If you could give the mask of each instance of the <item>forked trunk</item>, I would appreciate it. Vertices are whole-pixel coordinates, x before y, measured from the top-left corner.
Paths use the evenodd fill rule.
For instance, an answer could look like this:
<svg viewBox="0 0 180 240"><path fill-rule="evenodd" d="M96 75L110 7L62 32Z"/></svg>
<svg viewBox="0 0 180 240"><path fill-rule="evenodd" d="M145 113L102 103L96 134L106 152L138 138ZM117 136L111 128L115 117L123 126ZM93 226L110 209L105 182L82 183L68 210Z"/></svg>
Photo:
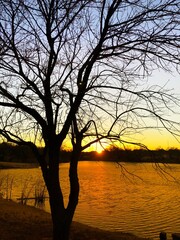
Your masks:
<svg viewBox="0 0 180 240"><path fill-rule="evenodd" d="M67 208L65 208L64 203L63 197L60 185L59 170L59 150L55 151L55 148L54 151L51 155L51 164L49 164L48 175L47 173L45 179L49 194L50 200L49 198L50 203L51 213L53 225L53 240L69 240L70 230L71 225L75 210L78 203L79 189L79 184L77 172L77 165L78 159L76 154L72 154L73 162L71 158L69 174L70 184L70 191L69 200Z"/></svg>
<svg viewBox="0 0 180 240"><path fill-rule="evenodd" d="M62 195L61 190L58 186L58 188L55 187L53 188L54 194L51 193L50 200L51 213L52 217L53 225L53 240L69 240L70 230L71 225L75 210L78 203L79 190L79 186L78 179L74 178L72 179L74 179L73 183L71 187L71 190L69 198L69 202L67 208L65 209ZM59 192L61 194L56 194Z"/></svg>

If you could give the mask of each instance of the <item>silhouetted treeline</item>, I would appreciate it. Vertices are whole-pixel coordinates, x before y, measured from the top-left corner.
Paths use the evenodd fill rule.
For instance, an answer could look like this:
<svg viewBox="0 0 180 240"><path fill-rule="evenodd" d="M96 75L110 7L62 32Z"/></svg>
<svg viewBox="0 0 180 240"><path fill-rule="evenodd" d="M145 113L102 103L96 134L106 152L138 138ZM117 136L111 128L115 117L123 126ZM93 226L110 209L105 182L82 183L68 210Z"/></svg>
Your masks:
<svg viewBox="0 0 180 240"><path fill-rule="evenodd" d="M162 149L154 150L147 150L143 149L127 150L116 148L111 148L113 149L103 151L101 154L93 153L96 157L96 159L105 161L109 161L128 162L148 162L167 163L180 163L180 150L178 149L170 149L166 150ZM86 152L85 155L86 157Z"/></svg>
<svg viewBox="0 0 180 240"><path fill-rule="evenodd" d="M31 148L27 146L12 145L12 144L4 142L5 143L0 143L0 162L14 162L33 163L37 163L35 157L35 156ZM70 158L71 152L69 151L63 150L61 151L60 152L60 160L63 159L63 162L68 162ZM43 152L43 148L39 148L39 152Z"/></svg>
<svg viewBox="0 0 180 240"><path fill-rule="evenodd" d="M152 151L142 149L130 150L126 150L114 147L113 147L108 150L104 150L100 155L96 151L88 152L82 152L80 160L93 161L107 161L130 162L149 162L170 163L180 163L180 149L175 149L163 150L165 149L151 150ZM34 154L31 149L27 146L17 146L6 143L0 143L0 162L15 162L32 163L36 163L36 160ZM71 151L61 150L60 153L60 162L68 162L71 155ZM39 147L39 151L43 151L43 149Z"/></svg>
<svg viewBox="0 0 180 240"><path fill-rule="evenodd" d="M31 149L27 146L17 146L7 143L1 143L0 146L0 161L3 162L18 162L31 163L35 163L36 161L33 153Z"/></svg>

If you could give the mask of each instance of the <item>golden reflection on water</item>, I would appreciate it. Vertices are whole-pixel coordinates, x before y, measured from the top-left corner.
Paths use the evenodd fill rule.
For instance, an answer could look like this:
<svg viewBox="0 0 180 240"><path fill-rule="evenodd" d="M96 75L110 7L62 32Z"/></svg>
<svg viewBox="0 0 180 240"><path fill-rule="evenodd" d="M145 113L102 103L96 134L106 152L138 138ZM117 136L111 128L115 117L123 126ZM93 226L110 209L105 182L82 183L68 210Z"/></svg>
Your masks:
<svg viewBox="0 0 180 240"><path fill-rule="evenodd" d="M100 228L116 231L132 232L140 236L158 238L159 232L164 231L169 233L176 232L180 232L180 220L179 216L180 212L180 165L170 165L170 169L162 165L162 169L155 170L153 164L142 164L122 163L122 166L119 166L114 163L102 162L79 162L79 176L81 191L80 190L79 204L75 216L75 220ZM33 189L33 184L42 180L40 169L30 169L26 170L21 169L17 170L2 170L1 174L14 177L13 183L12 198L20 197L24 182L27 184L26 189ZM68 175L68 164L60 164L61 185L65 196L65 202L67 202L69 192ZM49 212L49 206L47 200L45 207Z"/></svg>

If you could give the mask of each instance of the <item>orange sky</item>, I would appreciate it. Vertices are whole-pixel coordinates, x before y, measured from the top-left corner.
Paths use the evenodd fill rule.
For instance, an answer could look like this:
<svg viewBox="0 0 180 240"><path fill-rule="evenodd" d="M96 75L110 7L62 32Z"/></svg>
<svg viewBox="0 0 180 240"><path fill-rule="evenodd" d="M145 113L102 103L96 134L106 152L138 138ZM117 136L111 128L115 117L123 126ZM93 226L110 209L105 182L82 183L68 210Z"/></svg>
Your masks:
<svg viewBox="0 0 180 240"><path fill-rule="evenodd" d="M175 148L179 148L180 150L180 144L175 137L166 131L165 130L160 132L152 129L153 130L148 130L141 135L139 135L133 139L135 141L141 143L145 145L150 149L153 150L161 148L166 149ZM100 152L104 150L106 147L107 149L109 145L104 141L101 146L98 142L87 149L84 151L95 151ZM127 148L132 148L130 149L139 148L133 145L127 145ZM66 145L69 150L70 149L70 145L67 140ZM123 148L121 144L120 146L118 143L116 145L122 148Z"/></svg>

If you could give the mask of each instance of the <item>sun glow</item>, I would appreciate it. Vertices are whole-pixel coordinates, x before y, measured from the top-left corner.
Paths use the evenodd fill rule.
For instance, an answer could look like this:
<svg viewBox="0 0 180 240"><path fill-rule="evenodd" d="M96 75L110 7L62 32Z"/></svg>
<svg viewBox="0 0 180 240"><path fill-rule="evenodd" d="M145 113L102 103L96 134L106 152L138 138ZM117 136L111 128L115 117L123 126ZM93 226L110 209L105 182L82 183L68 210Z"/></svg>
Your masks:
<svg viewBox="0 0 180 240"><path fill-rule="evenodd" d="M98 149L95 151L99 154L101 154L103 150L104 149Z"/></svg>
<svg viewBox="0 0 180 240"><path fill-rule="evenodd" d="M101 154L104 150L104 146L102 144L98 143L96 143L95 146L95 151L99 154Z"/></svg>

